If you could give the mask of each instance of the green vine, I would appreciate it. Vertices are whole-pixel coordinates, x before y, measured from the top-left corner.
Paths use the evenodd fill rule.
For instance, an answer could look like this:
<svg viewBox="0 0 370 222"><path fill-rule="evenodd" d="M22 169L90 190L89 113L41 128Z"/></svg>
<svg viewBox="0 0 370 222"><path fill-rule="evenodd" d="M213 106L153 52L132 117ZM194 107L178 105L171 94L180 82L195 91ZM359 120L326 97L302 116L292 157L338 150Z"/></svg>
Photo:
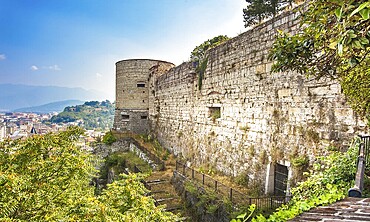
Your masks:
<svg viewBox="0 0 370 222"><path fill-rule="evenodd" d="M202 82L206 68L207 68L208 58L206 55L206 51L217 46L226 41L229 39L226 35L220 35L210 39L208 39L198 46L195 47L191 53L190 59L194 63L192 64L196 64L196 70L195 70L198 75L198 89L201 90L202 86Z"/></svg>
<svg viewBox="0 0 370 222"><path fill-rule="evenodd" d="M198 75L198 89L201 90L202 86L202 81L204 78L204 74L207 67L208 59L208 57L207 57L202 60L200 60L198 65L195 70Z"/></svg>

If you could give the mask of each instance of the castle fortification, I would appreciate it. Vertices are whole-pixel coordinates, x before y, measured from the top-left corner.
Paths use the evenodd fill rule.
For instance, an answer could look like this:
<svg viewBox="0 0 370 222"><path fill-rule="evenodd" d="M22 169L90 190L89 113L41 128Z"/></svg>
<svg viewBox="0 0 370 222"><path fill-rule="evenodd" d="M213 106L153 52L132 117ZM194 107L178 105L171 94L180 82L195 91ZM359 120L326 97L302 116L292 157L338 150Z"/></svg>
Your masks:
<svg viewBox="0 0 370 222"><path fill-rule="evenodd" d="M113 127L118 130L123 131L131 131L140 134L144 134L149 132L148 118L149 114L149 80L150 82L149 70L154 67L161 65L168 69L174 66L172 63L156 60L142 59L132 59L128 60L123 60L116 63L116 106L114 123Z"/></svg>
<svg viewBox="0 0 370 222"><path fill-rule="evenodd" d="M176 67L170 63L152 60L125 60L117 63L117 87L115 127L121 130L129 130L139 133L150 132L158 138L162 145L177 155L184 157L193 165L205 165L233 176L246 175L250 181L266 183L266 191L273 192L276 182L276 169L281 166L288 179L294 177L294 168L291 163L298 158L312 160L315 156L325 154L328 147L345 148L355 135L367 129L365 125L348 105L337 82L326 79L316 80L294 72L278 73L270 73L272 62L266 59L278 29L295 33L298 27L297 13L287 12L256 27L208 51L208 61L201 90L198 89L198 78L192 63L184 63Z"/></svg>

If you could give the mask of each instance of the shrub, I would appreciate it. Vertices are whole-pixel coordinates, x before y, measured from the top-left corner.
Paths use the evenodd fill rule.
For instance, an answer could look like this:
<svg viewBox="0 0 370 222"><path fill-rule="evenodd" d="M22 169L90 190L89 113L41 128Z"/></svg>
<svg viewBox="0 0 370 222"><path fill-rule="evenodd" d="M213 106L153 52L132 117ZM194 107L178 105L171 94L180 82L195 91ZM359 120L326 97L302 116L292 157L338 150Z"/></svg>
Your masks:
<svg viewBox="0 0 370 222"><path fill-rule="evenodd" d="M102 140L104 144L109 145L111 145L118 140L116 138L111 131L110 131L108 132L103 136L103 140Z"/></svg>

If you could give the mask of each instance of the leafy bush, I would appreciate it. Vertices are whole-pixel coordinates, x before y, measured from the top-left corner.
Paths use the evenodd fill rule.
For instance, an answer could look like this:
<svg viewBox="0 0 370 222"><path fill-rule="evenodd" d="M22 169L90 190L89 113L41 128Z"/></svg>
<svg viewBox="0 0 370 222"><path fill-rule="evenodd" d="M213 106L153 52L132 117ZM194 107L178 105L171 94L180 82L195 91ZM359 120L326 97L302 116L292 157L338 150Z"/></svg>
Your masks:
<svg viewBox="0 0 370 222"><path fill-rule="evenodd" d="M108 132L103 136L103 140L102 140L104 144L109 145L111 145L118 140L116 138L111 131L110 131Z"/></svg>
<svg viewBox="0 0 370 222"><path fill-rule="evenodd" d="M6 141L0 143L0 221L87 221L91 222L110 221L175 221L179 218L172 213L164 212L163 207L156 207L152 198L144 195L148 192L140 181L142 177L134 174L123 175L120 180L114 182L99 196L94 196L94 187L89 186L92 177L96 174L94 157L75 145L76 141L83 132L80 128L73 127L66 131L55 134L37 135L24 140Z"/></svg>
<svg viewBox="0 0 370 222"><path fill-rule="evenodd" d="M100 172L100 178L103 179L107 179L108 173L110 169L113 169L116 175L118 175L125 172L127 167L130 172L134 172L136 170L133 168L137 167L144 173L149 173L151 172L151 168L148 163L144 161L133 153L134 152L114 152L105 158L105 161L103 166L101 167Z"/></svg>

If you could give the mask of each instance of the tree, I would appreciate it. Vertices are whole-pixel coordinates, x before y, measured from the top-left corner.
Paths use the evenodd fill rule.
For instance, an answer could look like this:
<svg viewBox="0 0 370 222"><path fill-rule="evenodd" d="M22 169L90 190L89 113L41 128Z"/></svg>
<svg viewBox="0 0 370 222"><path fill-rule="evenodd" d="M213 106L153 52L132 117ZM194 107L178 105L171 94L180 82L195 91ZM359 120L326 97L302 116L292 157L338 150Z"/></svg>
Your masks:
<svg viewBox="0 0 370 222"><path fill-rule="evenodd" d="M89 186L92 177L96 174L94 157L74 145L79 136L83 132L80 128L74 127L66 131L57 134L37 135L24 140L7 141L0 143L0 221L132 221L152 221L146 219L156 218L153 221L173 221L173 218L178 219L173 213L164 212L162 208L156 208L153 199L144 195L148 192L140 181L143 176L132 174L122 176L121 180L113 182L100 196L94 196L94 187Z"/></svg>
<svg viewBox="0 0 370 222"><path fill-rule="evenodd" d="M245 28L259 23L266 18L270 16L268 1L264 0L246 0L246 2L250 4L246 7L248 8L243 9L243 15L245 24Z"/></svg>
<svg viewBox="0 0 370 222"><path fill-rule="evenodd" d="M261 23L264 19L269 18L276 15L282 10L289 5L290 7L292 4L293 0L247 0L245 1L249 4L248 5L244 10L243 8L243 14L245 25L245 27L247 27Z"/></svg>
<svg viewBox="0 0 370 222"><path fill-rule="evenodd" d="M318 78L325 77L338 80L345 95L355 111L359 114L370 119L370 58L369 54L370 48L370 2L363 0L356 1L334 0L316 0L311 2L302 14L301 23L301 32L294 35L280 31L269 55L269 59L276 60L271 70L275 72L293 70L299 73Z"/></svg>

